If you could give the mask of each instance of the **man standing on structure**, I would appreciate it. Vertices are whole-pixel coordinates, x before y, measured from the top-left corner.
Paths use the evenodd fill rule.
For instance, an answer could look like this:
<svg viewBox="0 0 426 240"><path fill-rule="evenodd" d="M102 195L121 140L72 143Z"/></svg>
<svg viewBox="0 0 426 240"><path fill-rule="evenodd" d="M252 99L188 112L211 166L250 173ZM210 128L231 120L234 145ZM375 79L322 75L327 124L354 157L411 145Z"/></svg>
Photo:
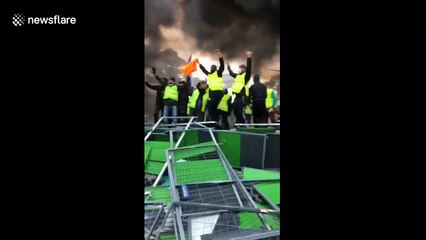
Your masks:
<svg viewBox="0 0 426 240"><path fill-rule="evenodd" d="M179 93L178 86L177 86L175 78L171 77L168 79L159 77L156 73L155 68L151 68L153 69L153 73L158 82L161 84L163 91L164 92L162 100L163 104L163 117L176 117L178 114L178 107ZM173 118L170 120L174 123L178 123L178 119L177 118ZM170 119L163 119L163 123L168 124Z"/></svg>
<svg viewBox="0 0 426 240"><path fill-rule="evenodd" d="M202 64L198 62L200 68L207 77L209 88L209 97L210 99L208 103L208 111L212 121L219 122L219 113L217 109L220 102L224 94L223 92L224 86L223 74L224 68L224 61L220 51L216 49L219 59L220 65L218 70L215 64L210 67L210 72L206 70Z"/></svg>
<svg viewBox="0 0 426 240"><path fill-rule="evenodd" d="M260 83L260 79L258 74L253 77L254 84L249 88L249 96L250 100L253 105L253 123L267 123L267 111L266 106L267 88L264 84Z"/></svg>
<svg viewBox="0 0 426 240"><path fill-rule="evenodd" d="M236 118L236 123L245 123L244 112L244 107L247 103L244 102L244 97L246 92L246 88L249 88L248 83L251 77L251 68L252 62L251 60L252 52L248 51L246 53L247 61L246 65L243 64L239 66L240 72L237 74L233 72L228 63L228 69L229 73L235 80L232 86L232 91L236 96L234 100L233 105L234 114Z"/></svg>
<svg viewBox="0 0 426 240"><path fill-rule="evenodd" d="M229 130L229 123L228 118L231 107L232 93L226 89L224 89L224 94L218 106L219 115L221 116L222 122L222 128L228 130Z"/></svg>
<svg viewBox="0 0 426 240"><path fill-rule="evenodd" d="M178 101L179 95L178 88L175 82L175 78L169 78L167 83L163 85L164 89L163 103L164 105L163 116L166 117L175 117L173 118L172 118L172 122L176 124L178 123L177 115L178 111L177 107L178 105ZM165 124L169 123L169 119L163 119Z"/></svg>
<svg viewBox="0 0 426 240"><path fill-rule="evenodd" d="M188 116L197 116L197 121L201 122L204 121L205 115L206 110L209 97L209 90L206 81L202 81L198 83L197 82L196 88L193 92L189 100L187 111Z"/></svg>
<svg viewBox="0 0 426 240"><path fill-rule="evenodd" d="M187 116L187 109L189 98L189 97L191 90L191 81L189 75L187 78L186 76L186 81L184 80L180 80L177 85L178 89L179 96L178 101L178 116ZM179 120L181 121L179 122L184 122L187 120L183 118Z"/></svg>
<svg viewBox="0 0 426 240"><path fill-rule="evenodd" d="M160 115L160 111L162 114L164 105L163 104L163 91L164 89L162 85L164 81L160 77L160 83L159 85L155 85L148 83L150 82L145 81L145 85L149 88L155 91L156 91L156 97L154 111L154 120L155 124L158 120ZM154 76L156 76L156 72L155 68L152 68L152 72Z"/></svg>

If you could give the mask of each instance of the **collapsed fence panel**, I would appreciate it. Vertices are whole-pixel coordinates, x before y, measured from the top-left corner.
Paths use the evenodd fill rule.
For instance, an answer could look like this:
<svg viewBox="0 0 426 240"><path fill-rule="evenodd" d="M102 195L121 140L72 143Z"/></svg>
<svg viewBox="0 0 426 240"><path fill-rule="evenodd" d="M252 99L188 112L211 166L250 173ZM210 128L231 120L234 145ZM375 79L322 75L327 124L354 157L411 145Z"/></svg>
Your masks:
<svg viewBox="0 0 426 240"><path fill-rule="evenodd" d="M153 239L156 237L159 239L166 239L158 237L161 235L164 236L175 236L175 229L171 212L171 207L164 204L155 203L151 203L145 202L144 207L144 240Z"/></svg>
<svg viewBox="0 0 426 240"><path fill-rule="evenodd" d="M153 144L148 142L148 150L145 154L145 172L166 173L170 183L170 187L159 187L145 188L145 219L148 219L148 224L145 228L145 239L259 239L279 239L279 224L279 209L275 204L279 204L279 199L273 198L266 202L255 202L232 167L248 166L262 169L265 164L267 134L260 134L226 131L213 131L209 129L189 129L190 122L184 130L168 129L164 126L159 125L155 132L151 131L150 140L156 140ZM266 181L277 179L277 172L256 172L256 169L249 169L245 174L251 191L261 192L269 197L275 186L271 185L265 185ZM158 141L158 136L169 135L168 140ZM259 182L254 176L267 180ZM260 159L261 166L257 165ZM152 207L152 202L157 202Z"/></svg>
<svg viewBox="0 0 426 240"><path fill-rule="evenodd" d="M240 131L235 131L213 130L214 135L222 150L232 167L242 167L263 168L280 169L280 133L269 133L265 134L244 132ZM202 129L191 131L187 131L180 146L189 146L204 143L211 142L211 137L208 132Z"/></svg>
<svg viewBox="0 0 426 240"><path fill-rule="evenodd" d="M214 160L189 161L185 162L179 162L174 165L174 169L176 173L176 184L178 185L182 184L197 183L217 181L225 181L230 180L224 166L219 159Z"/></svg>

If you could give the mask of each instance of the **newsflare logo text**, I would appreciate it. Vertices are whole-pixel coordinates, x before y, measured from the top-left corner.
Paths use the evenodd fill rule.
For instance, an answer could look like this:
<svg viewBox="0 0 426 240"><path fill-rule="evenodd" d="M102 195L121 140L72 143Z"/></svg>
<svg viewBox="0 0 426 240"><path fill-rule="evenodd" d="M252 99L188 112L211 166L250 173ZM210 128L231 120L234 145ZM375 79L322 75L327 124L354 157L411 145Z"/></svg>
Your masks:
<svg viewBox="0 0 426 240"><path fill-rule="evenodd" d="M72 24L76 24L77 19L74 17L63 17L59 15L55 15L51 17L25 17L25 15L21 13L18 13L13 15L12 20L12 24L15 26L22 26L26 24L31 25L44 25L42 24L49 25L57 25L55 24L61 25Z"/></svg>

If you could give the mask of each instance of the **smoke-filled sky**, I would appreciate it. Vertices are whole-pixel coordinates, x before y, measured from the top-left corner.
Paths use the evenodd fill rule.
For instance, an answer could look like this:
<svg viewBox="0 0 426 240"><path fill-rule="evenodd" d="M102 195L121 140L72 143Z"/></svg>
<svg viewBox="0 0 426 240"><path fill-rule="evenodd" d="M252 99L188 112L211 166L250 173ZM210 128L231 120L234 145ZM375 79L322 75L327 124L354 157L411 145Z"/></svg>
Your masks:
<svg viewBox="0 0 426 240"><path fill-rule="evenodd" d="M167 65L174 64L170 62L168 55L158 54L168 49L174 50L180 59L187 59L190 54L197 58L208 70L211 64L220 64L214 49L220 49L226 64L229 62L234 71L238 72L238 66L246 62L245 52L249 50L253 52L253 74L259 74L262 81L267 81L278 73L269 70L280 70L279 42L280 34L280 0L145 0L145 71L153 66L164 70L159 72L168 75L175 75L177 71L167 71ZM207 78L199 69L193 76L202 79Z"/></svg>
<svg viewBox="0 0 426 240"><path fill-rule="evenodd" d="M185 59L192 53L194 57L199 58L200 62L207 67L218 62L214 49L220 49L225 59L225 63L229 62L236 72L239 64L245 63L245 52L250 49L253 53L253 72L261 75L262 79L268 80L277 72L271 72L270 69L279 69L279 53L280 19L280 0L145 0L145 66L149 67L156 63L161 63L161 60L157 62L156 56L159 51L170 48L177 52L179 57Z"/></svg>

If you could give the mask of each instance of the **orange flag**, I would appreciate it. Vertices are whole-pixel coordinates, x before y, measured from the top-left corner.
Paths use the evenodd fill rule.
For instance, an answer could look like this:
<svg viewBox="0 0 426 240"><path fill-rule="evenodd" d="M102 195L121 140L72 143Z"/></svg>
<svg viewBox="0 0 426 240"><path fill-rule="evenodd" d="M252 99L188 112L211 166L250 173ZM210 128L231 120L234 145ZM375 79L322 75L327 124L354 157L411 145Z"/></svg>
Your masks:
<svg viewBox="0 0 426 240"><path fill-rule="evenodd" d="M196 58L185 65L179 68L183 73L184 75L188 77L191 73L197 71L197 61L198 59Z"/></svg>

